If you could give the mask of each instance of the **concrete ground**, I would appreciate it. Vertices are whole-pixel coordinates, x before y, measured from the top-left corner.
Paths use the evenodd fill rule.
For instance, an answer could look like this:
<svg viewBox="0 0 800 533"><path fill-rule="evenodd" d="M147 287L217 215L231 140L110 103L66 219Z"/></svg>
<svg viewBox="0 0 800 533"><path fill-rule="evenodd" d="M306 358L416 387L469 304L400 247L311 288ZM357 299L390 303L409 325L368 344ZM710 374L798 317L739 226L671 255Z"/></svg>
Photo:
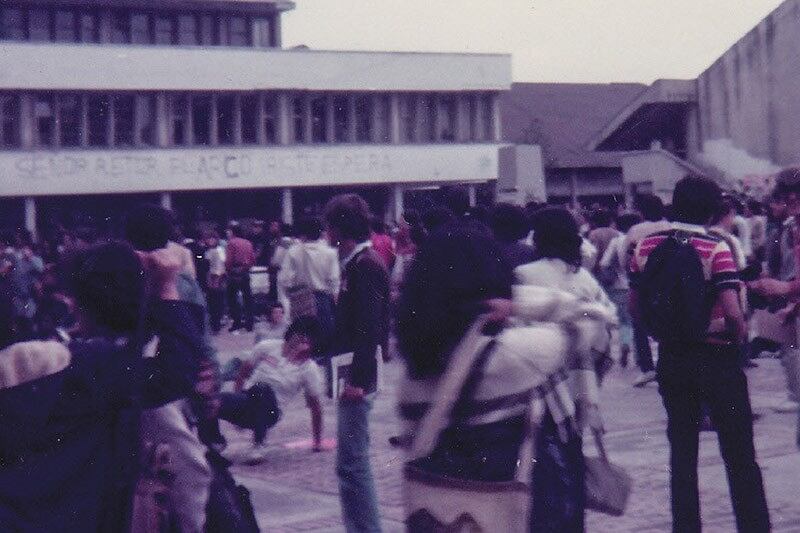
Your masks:
<svg viewBox="0 0 800 533"><path fill-rule="evenodd" d="M237 479L251 490L259 521L264 532L342 532L334 465L334 450L314 454L306 446L310 436L310 419L303 402L294 405L284 408L284 418L267 437L272 448L265 462L254 466L239 464L233 469ZM637 374L635 370L618 368L612 371L603 388L603 410L608 432L606 439L612 460L627 469L634 479L635 485L626 516L616 518L593 513L588 514L588 532L662 532L670 530L668 471L668 448L665 436L665 415L655 385L639 390L629 386ZM797 496L800 485L800 455L795 444L797 415L775 414L770 408L785 396L782 371L778 360L759 360L760 367L747 372L755 412L762 415L755 425L756 444L765 482L774 530L781 532L800 532L800 503ZM399 363L387 365L386 387L377 400L371 420L373 472L376 482L385 532L403 532L401 482L402 453L389 446L387 439L396 433L395 396L393 387L400 370ZM735 530L724 467L720 458L715 433L704 433L701 438L700 484L704 532L730 533ZM236 355L252 345L252 335L217 337L222 359ZM226 424L223 428L230 440L229 452L235 455L245 451L250 441L250 433ZM325 404L325 437L335 437L335 414L333 402ZM592 449L587 443L587 455Z"/></svg>

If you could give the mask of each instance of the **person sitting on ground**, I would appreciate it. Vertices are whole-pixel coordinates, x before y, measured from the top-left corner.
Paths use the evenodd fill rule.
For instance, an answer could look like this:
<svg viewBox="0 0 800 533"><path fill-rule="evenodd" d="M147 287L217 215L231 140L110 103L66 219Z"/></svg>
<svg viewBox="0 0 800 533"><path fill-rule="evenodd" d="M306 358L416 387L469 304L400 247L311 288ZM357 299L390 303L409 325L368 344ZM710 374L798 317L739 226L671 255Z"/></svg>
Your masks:
<svg viewBox="0 0 800 533"><path fill-rule="evenodd" d="M311 414L313 445L314 451L321 451L323 426L322 407L322 397L325 391L323 370L312 360L320 328L315 318L303 317L294 321L287 330L283 341L271 339L262 341L255 346L252 359L242 364L239 382L244 384L238 392L220 394L220 417L240 427L254 430L254 443L247 460L255 462L263 460L267 450L265 439L268 430L275 426L281 417L282 411L290 402L302 392Z"/></svg>
<svg viewBox="0 0 800 533"><path fill-rule="evenodd" d="M288 326L283 305L279 302L273 302L268 305L267 321L264 323L259 323L256 327L256 335L255 333L256 344L266 340L279 340L283 339Z"/></svg>
<svg viewBox="0 0 800 533"><path fill-rule="evenodd" d="M68 286L76 300L81 323L73 340L66 345L51 341L14 344L0 354L0 523L5 531L127 531L138 461L138 410L158 406L192 394L198 367L200 349L199 316L195 307L179 300L176 277L182 260L171 250L162 249L138 254L127 244L114 242L88 248L76 261ZM158 352L151 358L142 358L142 348L153 335L160 339Z"/></svg>

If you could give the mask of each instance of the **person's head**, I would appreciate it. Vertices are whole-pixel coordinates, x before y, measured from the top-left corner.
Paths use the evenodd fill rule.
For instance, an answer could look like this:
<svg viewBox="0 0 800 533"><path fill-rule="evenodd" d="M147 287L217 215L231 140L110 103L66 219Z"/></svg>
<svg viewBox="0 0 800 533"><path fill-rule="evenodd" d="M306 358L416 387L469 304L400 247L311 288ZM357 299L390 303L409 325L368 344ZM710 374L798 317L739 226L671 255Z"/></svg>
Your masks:
<svg viewBox="0 0 800 533"><path fill-rule="evenodd" d="M456 218L452 211L448 207L436 206L425 211L422 215L422 220L425 230L429 233L433 233L441 227L452 221Z"/></svg>
<svg viewBox="0 0 800 533"><path fill-rule="evenodd" d="M470 200L468 192L463 187L443 187L441 190L442 204L458 217L466 216L470 209Z"/></svg>
<svg viewBox="0 0 800 533"><path fill-rule="evenodd" d="M775 191L775 195L782 199L786 205L786 214L789 216L795 216L800 215L800 167L791 167L781 171L777 177Z"/></svg>
<svg viewBox="0 0 800 533"><path fill-rule="evenodd" d="M688 176L679 181L674 189L672 207L673 217L675 222L707 226L719 212L722 200L722 191L716 183L704 177Z"/></svg>
<svg viewBox="0 0 800 533"><path fill-rule="evenodd" d="M285 316L285 312L284 308L282 304L278 302L274 302L269 306L268 319L272 324L278 324L283 323Z"/></svg>
<svg viewBox="0 0 800 533"><path fill-rule="evenodd" d="M413 377L426 377L439 375L446 367L450 352L474 320L485 311L485 301L494 298L510 298L513 279L511 267L502 259L503 255L490 231L483 224L467 221L453 221L430 235L419 249L415 259L407 274L401 293L397 316L397 334L400 350L407 362L409 371Z"/></svg>
<svg viewBox="0 0 800 533"><path fill-rule="evenodd" d="M284 334L284 345L283 352L285 356L295 362L303 362L313 356L317 347L319 340L321 331L319 322L313 317L300 317L293 321Z"/></svg>
<svg viewBox="0 0 800 533"><path fill-rule="evenodd" d="M298 237L306 241L315 241L321 238L323 228L322 223L317 217L305 216L298 220L295 226L295 230Z"/></svg>
<svg viewBox="0 0 800 533"><path fill-rule="evenodd" d="M532 219L532 227L534 234L534 245L537 258L559 259L577 269L581 266L582 260L581 249L582 241L578 224L572 214L566 209L559 207L548 207L537 212Z"/></svg>
<svg viewBox="0 0 800 533"><path fill-rule="evenodd" d="M243 238L245 234L244 229L241 224L238 223L234 224L230 224L229 227L230 237Z"/></svg>
<svg viewBox="0 0 800 533"><path fill-rule="evenodd" d="M269 223L268 232L269 235L274 238L281 237L282 233L282 224L279 220L274 220Z"/></svg>
<svg viewBox="0 0 800 533"><path fill-rule="evenodd" d="M331 244L335 246L343 242L358 243L366 241L370 238L370 225L371 215L369 207L365 200L356 194L342 194L331 199L326 206L324 215L327 231Z"/></svg>
<svg viewBox="0 0 800 533"><path fill-rule="evenodd" d="M214 248L218 246L220 241L219 234L216 230L212 229L208 229L203 232L203 245L208 248Z"/></svg>
<svg viewBox="0 0 800 533"><path fill-rule="evenodd" d="M378 217L373 217L370 223L370 227L372 232L377 235L384 235L388 234L388 231L386 223Z"/></svg>
<svg viewBox="0 0 800 533"><path fill-rule="evenodd" d="M768 210L767 214L770 219L781 222L785 219L787 210L786 203L783 197L778 194L772 194L768 201Z"/></svg>
<svg viewBox="0 0 800 533"><path fill-rule="evenodd" d="M124 231L126 240L138 251L151 251L165 247L169 241L175 237L175 223L171 212L159 206L143 204L131 210L126 217Z"/></svg>
<svg viewBox="0 0 800 533"><path fill-rule="evenodd" d="M491 215L491 228L498 240L504 243L511 243L525 238L529 232L529 228L528 219L524 209L518 206L506 203L499 203L493 209Z"/></svg>
<svg viewBox="0 0 800 533"><path fill-rule="evenodd" d="M617 217L616 224L618 230L623 233L627 233L631 228L642 221L642 217L636 213L624 213Z"/></svg>
<svg viewBox="0 0 800 533"><path fill-rule="evenodd" d="M764 207L762 203L758 201L750 198L747 202L747 209L750 216L760 216L764 215Z"/></svg>
<svg viewBox="0 0 800 533"><path fill-rule="evenodd" d="M644 220L655 222L662 220L665 216L665 210L663 202L658 196L651 194L641 194L636 197L635 202L635 208L642 216Z"/></svg>
<svg viewBox="0 0 800 533"><path fill-rule="evenodd" d="M735 216L736 214L735 203L733 199L727 196L722 198L712 223L730 233L734 233L735 227Z"/></svg>
<svg viewBox="0 0 800 533"><path fill-rule="evenodd" d="M610 227L614 220L612 212L608 209L603 207L599 207L592 210L588 218L591 226L593 229Z"/></svg>
<svg viewBox="0 0 800 533"><path fill-rule="evenodd" d="M145 298L145 276L142 264L138 256L129 243L110 242L93 246L85 250L77 252L74 257L69 258L68 288L74 297L83 319L88 327L97 327L119 334L128 335L134 333L139 326L140 310Z"/></svg>

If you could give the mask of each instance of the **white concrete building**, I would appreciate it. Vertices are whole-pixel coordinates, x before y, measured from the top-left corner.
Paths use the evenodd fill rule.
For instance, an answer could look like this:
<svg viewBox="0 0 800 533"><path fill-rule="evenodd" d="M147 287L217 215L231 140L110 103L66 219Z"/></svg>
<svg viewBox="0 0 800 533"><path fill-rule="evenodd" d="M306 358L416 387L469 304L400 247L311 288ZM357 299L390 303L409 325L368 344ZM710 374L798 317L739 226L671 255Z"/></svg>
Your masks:
<svg viewBox="0 0 800 533"><path fill-rule="evenodd" d="M134 199L158 200L184 214L200 208L220 219L235 216L279 217L289 223L296 213L344 187L359 187L377 210L393 215L402 209L405 192L416 187L485 183L497 179L500 130L498 94L511 86L510 56L502 55L312 51L305 49L281 49L281 13L295 6L283 0L23 0L0 4L0 207L2 226L25 224L33 232L69 212L82 212L99 217L115 215Z"/></svg>

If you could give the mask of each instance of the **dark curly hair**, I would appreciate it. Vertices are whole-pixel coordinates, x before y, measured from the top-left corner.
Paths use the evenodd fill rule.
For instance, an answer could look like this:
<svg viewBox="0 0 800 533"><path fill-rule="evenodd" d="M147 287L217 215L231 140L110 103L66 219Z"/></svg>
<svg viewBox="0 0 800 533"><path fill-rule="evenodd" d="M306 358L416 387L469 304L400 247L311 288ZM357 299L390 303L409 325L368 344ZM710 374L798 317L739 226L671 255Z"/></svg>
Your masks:
<svg viewBox="0 0 800 533"><path fill-rule="evenodd" d="M462 220L448 223L430 235L420 248L414 262L409 270L401 293L397 316L397 332L399 347L411 376L416 379L440 375L445 370L450 354L471 324L484 310L484 301L493 298L510 298L513 274L493 236L483 224Z"/></svg>

